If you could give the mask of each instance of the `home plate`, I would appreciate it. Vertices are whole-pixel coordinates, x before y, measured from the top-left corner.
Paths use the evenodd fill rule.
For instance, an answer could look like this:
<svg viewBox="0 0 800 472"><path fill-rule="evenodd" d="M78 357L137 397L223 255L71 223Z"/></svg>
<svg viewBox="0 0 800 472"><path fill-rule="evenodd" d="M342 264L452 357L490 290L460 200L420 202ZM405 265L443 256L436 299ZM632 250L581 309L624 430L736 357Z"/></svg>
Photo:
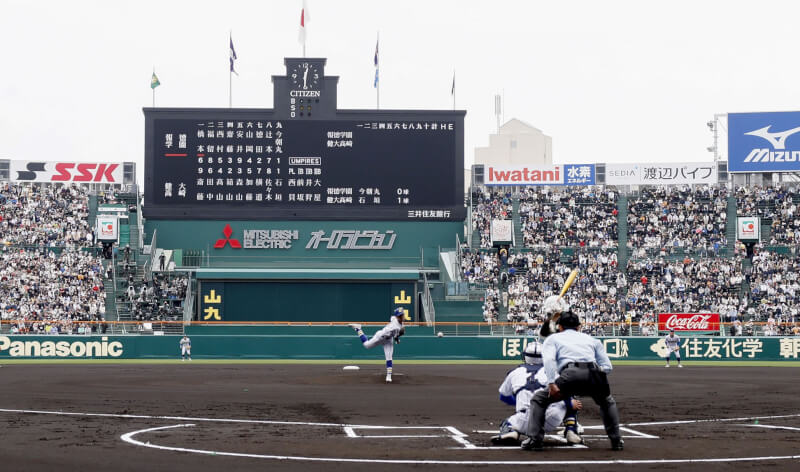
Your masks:
<svg viewBox="0 0 800 472"><path fill-rule="evenodd" d="M349 365L343 367L343 370L348 371L355 371L360 370L360 367L355 365Z"/></svg>

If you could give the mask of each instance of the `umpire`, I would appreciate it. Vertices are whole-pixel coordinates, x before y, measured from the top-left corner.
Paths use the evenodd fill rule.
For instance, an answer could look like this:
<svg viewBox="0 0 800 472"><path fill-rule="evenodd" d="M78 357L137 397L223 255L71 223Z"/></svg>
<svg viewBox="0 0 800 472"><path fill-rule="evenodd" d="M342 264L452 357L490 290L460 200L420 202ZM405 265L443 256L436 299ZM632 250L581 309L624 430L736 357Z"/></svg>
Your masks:
<svg viewBox="0 0 800 472"><path fill-rule="evenodd" d="M534 395L529 410L527 438L522 444L522 449L539 451L543 450L545 411L550 404L573 396L590 396L601 409L604 426L611 443L612 450L623 450L623 444L619 429L619 415L615 401L610 392L607 375L613 368L604 347L600 341L586 334L578 332L580 321L576 314L568 311L561 315L557 322L560 331L547 337L543 346L543 361L549 389L543 389Z"/></svg>

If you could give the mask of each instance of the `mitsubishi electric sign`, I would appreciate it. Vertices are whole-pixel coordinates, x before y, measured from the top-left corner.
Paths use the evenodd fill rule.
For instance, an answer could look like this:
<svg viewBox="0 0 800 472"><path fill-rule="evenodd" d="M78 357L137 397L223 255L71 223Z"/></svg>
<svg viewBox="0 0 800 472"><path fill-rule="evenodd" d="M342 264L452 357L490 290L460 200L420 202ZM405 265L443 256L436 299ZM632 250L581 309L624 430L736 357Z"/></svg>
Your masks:
<svg viewBox="0 0 800 472"><path fill-rule="evenodd" d="M800 172L800 112L773 112L771 113L728 113L729 157L728 168L729 172Z"/></svg>

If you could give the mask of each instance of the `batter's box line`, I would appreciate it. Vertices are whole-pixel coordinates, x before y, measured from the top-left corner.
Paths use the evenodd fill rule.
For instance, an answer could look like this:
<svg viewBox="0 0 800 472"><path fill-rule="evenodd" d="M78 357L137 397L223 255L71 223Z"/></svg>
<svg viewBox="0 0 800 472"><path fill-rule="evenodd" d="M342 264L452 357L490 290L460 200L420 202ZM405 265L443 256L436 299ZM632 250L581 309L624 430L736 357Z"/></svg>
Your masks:
<svg viewBox="0 0 800 472"><path fill-rule="evenodd" d="M800 428L796 427L786 426L773 425L759 424L738 424L737 426L753 427L771 429L778 429L794 431L800 431Z"/></svg>
<svg viewBox="0 0 800 472"><path fill-rule="evenodd" d="M620 431L629 434L623 434L620 436L624 439L662 439L658 436L652 435L623 426L620 426ZM600 435L595 435L583 434L582 437L586 439L607 439L607 435L604 434ZM477 430L473 433L482 434L497 434L497 430ZM595 429L604 429L604 426L600 425L595 425L587 426L583 425L584 430Z"/></svg>
<svg viewBox="0 0 800 472"><path fill-rule="evenodd" d="M478 447L471 443L467 438L467 434L462 432L456 428L451 426L370 426L366 427L358 426L345 426L343 429L346 435L351 438L368 439L395 439L399 438L410 439L415 439L448 438L460 444L463 449L477 449ZM431 434L415 435L411 434L399 435L365 435L356 433L356 429L363 430L442 430L445 434Z"/></svg>
<svg viewBox="0 0 800 472"><path fill-rule="evenodd" d="M623 438L640 439L662 439L658 436L652 435L623 426L620 426L619 428L621 432L626 432L631 435L622 435ZM584 430L593 429L604 429L604 425L594 425L590 426L584 426ZM595 437L607 438L607 435L588 435L588 437ZM584 437L587 437L585 434Z"/></svg>

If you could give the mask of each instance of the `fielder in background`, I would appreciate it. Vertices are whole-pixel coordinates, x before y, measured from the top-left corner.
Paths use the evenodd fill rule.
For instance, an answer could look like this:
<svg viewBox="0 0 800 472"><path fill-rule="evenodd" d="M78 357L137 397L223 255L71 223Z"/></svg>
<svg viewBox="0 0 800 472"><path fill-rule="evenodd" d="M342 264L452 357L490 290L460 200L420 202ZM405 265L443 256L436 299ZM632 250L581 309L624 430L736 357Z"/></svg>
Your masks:
<svg viewBox="0 0 800 472"><path fill-rule="evenodd" d="M680 337L676 335L674 328L671 328L669 334L665 338L665 344L668 351L665 359L666 363L665 367L668 368L670 367L670 360L672 353L674 353L678 364L678 368L682 368L680 353Z"/></svg>
<svg viewBox="0 0 800 472"><path fill-rule="evenodd" d="M546 389L546 379L542 362L542 345L537 342L531 342L526 347L522 355L524 363L509 372L499 388L500 400L515 407L517 412L502 422L499 434L491 438L491 442L495 445L520 445L520 434L524 434L528 427L528 416L527 412L532 398L537 391ZM547 409L545 415L545 431L549 433L556 432L563 422L565 427L564 436L569 444L579 444L584 442L578 433L577 413L582 407L580 400L570 398L551 404Z"/></svg>
<svg viewBox="0 0 800 472"><path fill-rule="evenodd" d="M191 360L191 340L188 336L184 335L179 342L180 350L181 348L182 361L186 361L187 356L190 362Z"/></svg>
<svg viewBox="0 0 800 472"><path fill-rule="evenodd" d="M394 310L390 318L390 322L368 339L362 330L360 324L349 324L356 332L365 348L369 349L377 345L382 345L384 351L386 363L386 376L385 380L388 384L392 382L392 360L394 343L400 343L399 339L404 333L403 321L406 315L404 309L399 307Z"/></svg>
<svg viewBox="0 0 800 472"><path fill-rule="evenodd" d="M612 450L623 450L623 443L619 429L619 415L615 401L611 394L606 374L612 370L612 366L602 343L598 340L578 331L581 323L579 317L573 313L568 311L561 314L557 321L559 332L548 336L543 345L543 359L547 388L539 390L534 395L529 409L528 428L526 435L530 437L522 443L522 449L539 451L543 450L544 426L546 409L552 404L577 395L591 397L600 408L605 430L611 442Z"/></svg>

